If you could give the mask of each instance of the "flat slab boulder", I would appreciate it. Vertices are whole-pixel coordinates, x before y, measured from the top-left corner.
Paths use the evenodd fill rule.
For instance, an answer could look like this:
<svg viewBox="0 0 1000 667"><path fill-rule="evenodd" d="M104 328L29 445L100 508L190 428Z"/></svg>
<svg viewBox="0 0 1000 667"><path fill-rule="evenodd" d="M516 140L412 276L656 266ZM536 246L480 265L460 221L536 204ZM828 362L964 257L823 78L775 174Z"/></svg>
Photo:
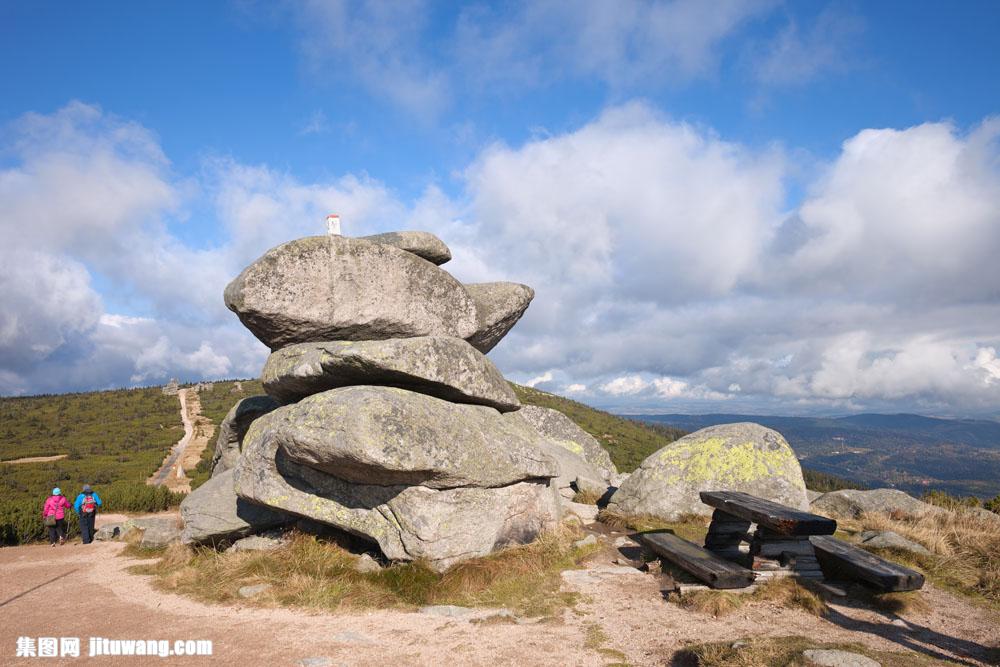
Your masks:
<svg viewBox="0 0 1000 667"><path fill-rule="evenodd" d="M225 303L250 331L273 350L297 343L336 340L372 340L434 335L468 338L479 330L478 309L465 287L444 270L411 253L393 246L361 239L327 235L298 239L273 248L249 266L225 288Z"/></svg>
<svg viewBox="0 0 1000 667"><path fill-rule="evenodd" d="M233 467L240 455L243 439L250 424L257 418L280 406L278 402L269 396L260 395L244 398L237 402L222 421L220 425L213 458L213 477Z"/></svg>
<svg viewBox="0 0 1000 667"><path fill-rule="evenodd" d="M670 521L676 520L686 514L710 515L713 509L700 501L700 491L739 491L798 509L809 509L801 468L788 442L777 432L754 423L739 423L709 427L688 435L664 447L649 457L622 484L610 499L608 511L634 516L648 515Z"/></svg>
<svg viewBox="0 0 1000 667"><path fill-rule="evenodd" d="M377 543L386 557L395 560L424 559L440 571L461 560L490 553L501 546L528 542L559 521L559 501L548 479L555 474L555 463L531 445L531 431L522 430L491 408L456 404L398 389L379 387L355 387L330 391L279 409L253 423L245 441L244 452L234 473L235 491L243 499L339 528Z"/></svg>
<svg viewBox="0 0 1000 667"><path fill-rule="evenodd" d="M470 336L465 336L469 343L485 354L498 344L522 316L534 297L534 290L526 285L509 282L495 282L464 285L475 305L476 315L476 329Z"/></svg>
<svg viewBox="0 0 1000 667"><path fill-rule="evenodd" d="M291 403L311 395L335 388L356 385L379 385L394 386L456 402L486 405L503 412L517 410L520 406L517 397L498 369L484 355L462 339L436 336L370 341L337 341L295 344L270 354L262 376L265 392L283 403Z"/></svg>
<svg viewBox="0 0 1000 667"><path fill-rule="evenodd" d="M837 517L854 518L866 513L896 513L911 516L919 516L947 512L944 509L921 501L897 489L858 490L846 489L826 493L812 501L811 510Z"/></svg>
<svg viewBox="0 0 1000 667"><path fill-rule="evenodd" d="M597 473L580 470L577 474L590 477L597 477L606 481L617 475L617 470L608 453L595 438L581 428L563 413L553 409L537 406L525 405L518 412L518 416L524 419L537 431L551 441L585 461Z"/></svg>
<svg viewBox="0 0 1000 667"><path fill-rule="evenodd" d="M254 421L246 436L242 461L251 449L255 452L278 450L287 459L350 483L382 485L421 485L429 488L498 487L529 479L553 478L558 471L554 460L537 448L538 435L523 421L508 419L492 408L454 403L398 388L371 386L353 386L320 393L276 410Z"/></svg>
<svg viewBox="0 0 1000 667"><path fill-rule="evenodd" d="M182 543L213 544L229 543L262 530L289 523L293 520L289 515L252 503L238 497L234 489L233 470L229 469L215 476L193 491L181 502L180 511L184 526L180 536Z"/></svg>
<svg viewBox="0 0 1000 667"><path fill-rule="evenodd" d="M420 231L399 231L359 237L363 240L393 246L418 256L436 265L441 265L451 260L452 256L449 248L442 240L432 233Z"/></svg>

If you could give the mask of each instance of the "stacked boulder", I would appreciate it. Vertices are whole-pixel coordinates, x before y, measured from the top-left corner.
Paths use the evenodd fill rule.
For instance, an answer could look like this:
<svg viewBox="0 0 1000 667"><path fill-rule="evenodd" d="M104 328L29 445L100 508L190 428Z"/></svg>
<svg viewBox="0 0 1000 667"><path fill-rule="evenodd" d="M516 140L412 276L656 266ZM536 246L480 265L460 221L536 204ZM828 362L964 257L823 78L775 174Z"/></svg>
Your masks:
<svg viewBox="0 0 1000 667"><path fill-rule="evenodd" d="M374 542L390 560L423 560L438 570L511 544L528 542L560 520L559 480L569 476L570 465L606 481L614 472L606 453L587 450L592 445L546 434L546 427L522 416L517 395L485 354L513 327L534 297L530 287L509 282L464 286L439 266L452 257L444 243L427 232L402 232L363 238L331 236L302 238L276 247L246 268L225 290L225 303L272 352L261 377L268 396L245 399L235 406L220 429L212 480L190 495L182 506L186 542L225 542L295 518L311 519ZM552 453L572 455L568 463Z"/></svg>

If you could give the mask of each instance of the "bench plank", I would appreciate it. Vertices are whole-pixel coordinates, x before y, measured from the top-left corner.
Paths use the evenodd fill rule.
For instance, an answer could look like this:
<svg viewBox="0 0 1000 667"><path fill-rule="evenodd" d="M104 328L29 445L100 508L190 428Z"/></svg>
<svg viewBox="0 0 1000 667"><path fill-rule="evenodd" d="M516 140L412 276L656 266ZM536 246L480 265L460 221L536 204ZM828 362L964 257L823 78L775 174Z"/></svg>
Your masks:
<svg viewBox="0 0 1000 667"><path fill-rule="evenodd" d="M843 577L868 583L886 592L895 592L919 590L924 585L924 576L918 572L879 557L857 546L829 536L817 536L810 539L815 549L817 558L827 577Z"/></svg>
<svg viewBox="0 0 1000 667"><path fill-rule="evenodd" d="M639 534L639 540L652 551L716 589L733 589L749 587L753 582L756 576L752 571L724 559L710 551L670 533L659 532Z"/></svg>
<svg viewBox="0 0 1000 667"><path fill-rule="evenodd" d="M758 526L783 535L830 535L836 531L836 521L753 496L742 492L720 491L704 491L699 494L702 502L726 513L756 523Z"/></svg>

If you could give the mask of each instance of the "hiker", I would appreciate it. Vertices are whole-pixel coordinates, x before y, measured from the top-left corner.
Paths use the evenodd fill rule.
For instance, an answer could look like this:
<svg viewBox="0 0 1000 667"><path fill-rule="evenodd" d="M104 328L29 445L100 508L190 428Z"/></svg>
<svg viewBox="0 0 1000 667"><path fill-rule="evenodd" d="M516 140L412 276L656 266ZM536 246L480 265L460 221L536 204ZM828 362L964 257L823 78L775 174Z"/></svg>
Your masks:
<svg viewBox="0 0 1000 667"><path fill-rule="evenodd" d="M46 499L43 508L43 523L48 529L50 546L55 547L57 543L61 545L65 544L66 532L66 526L65 511L71 508L70 502L62 495L60 487L52 488L52 495Z"/></svg>
<svg viewBox="0 0 1000 667"><path fill-rule="evenodd" d="M92 542L95 532L95 521L97 510L102 504L101 500L97 493L93 491L90 485L85 484L82 491L77 497L73 506L75 512L79 515L81 535L83 544L88 544Z"/></svg>

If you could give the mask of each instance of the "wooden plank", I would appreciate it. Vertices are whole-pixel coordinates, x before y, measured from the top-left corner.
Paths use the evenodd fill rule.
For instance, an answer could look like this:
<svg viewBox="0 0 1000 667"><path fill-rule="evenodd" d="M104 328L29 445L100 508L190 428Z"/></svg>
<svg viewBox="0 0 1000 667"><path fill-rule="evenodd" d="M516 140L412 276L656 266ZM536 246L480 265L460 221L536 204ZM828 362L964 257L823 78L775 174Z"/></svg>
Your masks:
<svg viewBox="0 0 1000 667"><path fill-rule="evenodd" d="M724 559L710 551L670 533L658 532L639 534L640 541L652 551L716 589L734 589L747 587L753 583L755 575L752 571Z"/></svg>
<svg viewBox="0 0 1000 667"><path fill-rule="evenodd" d="M842 577L870 584L886 592L919 590L924 585L924 576L918 572L874 555L858 547L838 539L826 536L811 537L817 557L825 575L831 578Z"/></svg>
<svg viewBox="0 0 1000 667"><path fill-rule="evenodd" d="M830 535L836 531L836 521L769 501L741 492L719 491L704 491L699 494L702 502L733 516L737 516L774 532L784 535Z"/></svg>

